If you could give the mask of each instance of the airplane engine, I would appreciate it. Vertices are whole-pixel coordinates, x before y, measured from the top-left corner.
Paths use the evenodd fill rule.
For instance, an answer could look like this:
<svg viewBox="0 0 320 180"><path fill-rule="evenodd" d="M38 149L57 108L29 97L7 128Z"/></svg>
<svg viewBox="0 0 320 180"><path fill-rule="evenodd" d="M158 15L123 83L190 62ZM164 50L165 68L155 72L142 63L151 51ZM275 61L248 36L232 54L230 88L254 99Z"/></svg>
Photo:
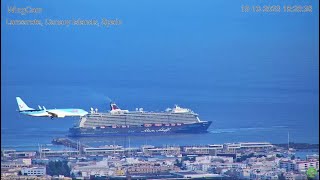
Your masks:
<svg viewBox="0 0 320 180"><path fill-rule="evenodd" d="M66 116L62 114L58 114L57 117L60 118L64 118Z"/></svg>
<svg viewBox="0 0 320 180"><path fill-rule="evenodd" d="M51 118L64 118L65 116L65 114L50 114L51 116Z"/></svg>

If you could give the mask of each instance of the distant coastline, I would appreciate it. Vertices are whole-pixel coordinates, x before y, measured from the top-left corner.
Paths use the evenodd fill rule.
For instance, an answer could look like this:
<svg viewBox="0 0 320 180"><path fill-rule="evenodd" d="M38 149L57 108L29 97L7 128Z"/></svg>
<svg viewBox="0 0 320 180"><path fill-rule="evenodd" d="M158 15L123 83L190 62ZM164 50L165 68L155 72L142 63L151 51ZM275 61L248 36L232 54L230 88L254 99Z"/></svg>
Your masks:
<svg viewBox="0 0 320 180"><path fill-rule="evenodd" d="M290 142L289 145L289 147L297 150L318 150L319 152L319 144L315 144L303 143L298 143ZM286 143L282 143L280 144L273 144L276 146L286 148L288 147L288 144Z"/></svg>

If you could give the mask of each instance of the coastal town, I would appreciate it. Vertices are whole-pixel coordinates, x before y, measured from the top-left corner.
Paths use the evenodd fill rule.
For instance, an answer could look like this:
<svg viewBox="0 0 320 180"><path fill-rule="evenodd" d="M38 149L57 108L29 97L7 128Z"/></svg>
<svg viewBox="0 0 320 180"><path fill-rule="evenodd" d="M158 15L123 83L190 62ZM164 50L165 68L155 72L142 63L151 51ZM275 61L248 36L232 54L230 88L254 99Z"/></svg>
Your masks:
<svg viewBox="0 0 320 180"><path fill-rule="evenodd" d="M145 145L138 147L125 147L118 145L109 145L98 147L92 147L67 138L53 139L53 143L63 145L68 148L61 150L53 150L46 147L39 146L39 149L35 151L20 151L12 149L1 149L1 179L253 179L269 180L278 179L294 180L297 179L319 179L319 154L317 145L313 152L305 157L299 157L296 155L297 149L293 147L272 144L268 142L245 142L218 144L211 144L203 146L159 146Z"/></svg>

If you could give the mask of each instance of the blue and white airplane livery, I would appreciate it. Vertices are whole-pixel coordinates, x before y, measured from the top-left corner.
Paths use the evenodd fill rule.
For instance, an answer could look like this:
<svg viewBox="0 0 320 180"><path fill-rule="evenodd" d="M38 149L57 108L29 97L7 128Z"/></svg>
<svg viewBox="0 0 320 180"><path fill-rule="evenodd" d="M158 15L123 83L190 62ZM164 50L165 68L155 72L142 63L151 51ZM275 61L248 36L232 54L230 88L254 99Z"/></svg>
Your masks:
<svg viewBox="0 0 320 180"><path fill-rule="evenodd" d="M88 112L82 109L46 109L43 105L43 108L42 109L39 105L38 108L40 109L34 109L27 106L20 97L16 97L17 103L19 107L19 112L26 115L38 117L51 117L51 119L55 117L60 118L62 118L68 116L84 116L88 114Z"/></svg>

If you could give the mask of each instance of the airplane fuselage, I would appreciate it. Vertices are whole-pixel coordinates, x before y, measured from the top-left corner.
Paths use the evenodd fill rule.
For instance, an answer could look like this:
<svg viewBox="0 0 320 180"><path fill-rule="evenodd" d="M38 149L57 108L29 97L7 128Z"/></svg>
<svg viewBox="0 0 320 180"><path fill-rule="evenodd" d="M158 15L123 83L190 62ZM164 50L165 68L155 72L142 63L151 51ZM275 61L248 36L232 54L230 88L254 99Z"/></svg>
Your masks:
<svg viewBox="0 0 320 180"><path fill-rule="evenodd" d="M81 109L48 109L46 110L36 110L24 111L20 111L21 114L23 114L36 117L58 117L75 116L83 116L89 113Z"/></svg>

